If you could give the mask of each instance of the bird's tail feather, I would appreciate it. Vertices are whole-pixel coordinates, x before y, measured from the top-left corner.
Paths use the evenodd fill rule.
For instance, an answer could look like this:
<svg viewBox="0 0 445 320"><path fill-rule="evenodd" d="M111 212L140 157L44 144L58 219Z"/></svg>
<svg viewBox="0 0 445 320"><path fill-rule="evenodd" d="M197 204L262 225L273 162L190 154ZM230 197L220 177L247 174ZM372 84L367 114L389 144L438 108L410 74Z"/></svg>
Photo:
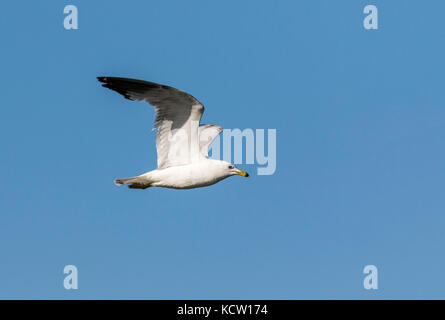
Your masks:
<svg viewBox="0 0 445 320"><path fill-rule="evenodd" d="M140 177L131 177L129 178L123 178L115 179L114 182L117 186L127 185L130 187L128 188L137 189L145 189L151 186L150 182Z"/></svg>

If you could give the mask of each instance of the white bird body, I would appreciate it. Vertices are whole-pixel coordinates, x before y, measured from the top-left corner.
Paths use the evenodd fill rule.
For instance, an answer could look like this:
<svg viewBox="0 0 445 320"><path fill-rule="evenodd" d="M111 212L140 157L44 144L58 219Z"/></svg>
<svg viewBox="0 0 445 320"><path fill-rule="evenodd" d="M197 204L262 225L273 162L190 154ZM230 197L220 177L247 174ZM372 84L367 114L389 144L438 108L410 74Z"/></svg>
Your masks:
<svg viewBox="0 0 445 320"><path fill-rule="evenodd" d="M162 187L178 189L188 189L212 185L228 177L236 174L248 177L247 173L238 169L233 165L227 162L208 158L208 149L211 143L223 129L217 125L199 125L205 107L196 99L190 95L174 88L150 82L132 79L109 77L98 77L99 82L104 82L103 86L122 94L127 99L147 102L154 106L156 113L154 126L157 130L156 139L156 144L158 159L158 168L154 170L135 177L116 179L114 184L121 185L127 185L134 189L145 189L149 187Z"/></svg>
<svg viewBox="0 0 445 320"><path fill-rule="evenodd" d="M163 169L158 169L142 174L139 178L144 180L152 186L159 187L163 187L177 189L188 189L208 186L216 183L232 175L225 170L228 166L226 162L212 159L207 159L190 164L178 166L175 166Z"/></svg>

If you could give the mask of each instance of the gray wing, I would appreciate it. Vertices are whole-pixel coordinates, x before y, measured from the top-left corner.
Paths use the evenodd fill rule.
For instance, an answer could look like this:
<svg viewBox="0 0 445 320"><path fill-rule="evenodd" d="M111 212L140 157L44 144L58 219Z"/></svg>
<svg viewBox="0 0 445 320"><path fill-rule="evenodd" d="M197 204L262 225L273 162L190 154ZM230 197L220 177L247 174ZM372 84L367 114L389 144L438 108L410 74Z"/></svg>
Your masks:
<svg viewBox="0 0 445 320"><path fill-rule="evenodd" d="M104 84L102 86L118 92L128 99L138 101L145 101L154 106L156 112L154 126L157 130L156 138L156 142L158 161L158 168L165 168L171 166L187 164L194 161L199 153L199 147L194 145L194 140L198 141L198 129L200 120L204 111L204 106L194 97L186 93L175 88L151 82L133 79L110 77L98 77L97 79Z"/></svg>

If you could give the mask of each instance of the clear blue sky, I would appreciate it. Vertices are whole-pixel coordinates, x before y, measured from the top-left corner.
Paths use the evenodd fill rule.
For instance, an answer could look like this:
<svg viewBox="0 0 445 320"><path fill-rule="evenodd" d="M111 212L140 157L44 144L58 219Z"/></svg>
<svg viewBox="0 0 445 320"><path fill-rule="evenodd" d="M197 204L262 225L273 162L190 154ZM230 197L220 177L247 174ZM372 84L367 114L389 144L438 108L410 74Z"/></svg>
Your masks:
<svg viewBox="0 0 445 320"><path fill-rule="evenodd" d="M2 182L0 186L0 298L119 299L208 299L445 298L445 195L445 29L442 22L445 3L438 1L223 1L175 1L76 1L4 2L0 21L1 101L0 133ZM156 165L152 108L145 104L131 102L101 87L94 77L101 75L139 78L171 85L193 94L207 107L203 120L227 128L277 128L277 171L271 176L233 177L211 187L185 191L152 188L142 191L115 186L111 180L152 170ZM375 264L379 271L379 290L369 292L362 287L364 265ZM370 3L379 8L379 30L368 31L363 28L363 8ZM79 29L68 31L63 28L63 7L71 3L79 8ZM79 289L67 291L63 286L63 266L75 264L79 271ZM254 174L257 165L239 165L243 169Z"/></svg>

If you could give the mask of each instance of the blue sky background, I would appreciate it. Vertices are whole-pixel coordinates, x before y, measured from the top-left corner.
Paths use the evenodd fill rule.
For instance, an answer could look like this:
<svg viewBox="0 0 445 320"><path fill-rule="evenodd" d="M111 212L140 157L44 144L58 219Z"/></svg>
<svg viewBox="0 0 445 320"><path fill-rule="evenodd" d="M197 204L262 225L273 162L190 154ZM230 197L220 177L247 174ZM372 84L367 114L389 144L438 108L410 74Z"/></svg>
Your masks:
<svg viewBox="0 0 445 320"><path fill-rule="evenodd" d="M444 253L445 201L445 90L445 51L443 17L445 3L438 1L231 1L175 1L78 1L4 2L0 20L1 105L0 132L2 182L0 186L0 298L63 299L301 299L445 298ZM211 187L185 191L152 188L142 191L116 187L111 180L152 170L156 165L152 107L129 101L101 87L94 77L100 75L132 77L168 84L192 93L206 106L203 123L216 123L226 128L277 128L277 171L271 176L233 177ZM379 290L369 292L362 287L364 265L375 264L379 271ZM363 8L370 3L379 8L379 31L368 31L363 28ZM79 289L67 291L63 286L63 266L74 263L79 269ZM79 29L68 31L63 28L63 8L70 3L79 8ZM246 172L255 173L256 165L240 165Z"/></svg>

